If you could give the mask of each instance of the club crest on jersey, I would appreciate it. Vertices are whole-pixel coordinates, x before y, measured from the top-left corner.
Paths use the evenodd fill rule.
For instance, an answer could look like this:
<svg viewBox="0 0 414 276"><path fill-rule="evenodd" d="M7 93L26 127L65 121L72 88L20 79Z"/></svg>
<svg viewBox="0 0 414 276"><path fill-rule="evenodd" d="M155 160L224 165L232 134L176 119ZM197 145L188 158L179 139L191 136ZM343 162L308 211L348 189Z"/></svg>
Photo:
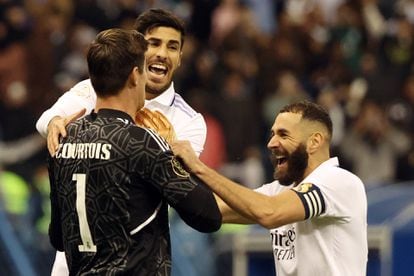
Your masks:
<svg viewBox="0 0 414 276"><path fill-rule="evenodd" d="M190 174L184 169L179 161L175 158L174 157L171 161L173 171L179 176L182 177L189 177Z"/></svg>
<svg viewBox="0 0 414 276"><path fill-rule="evenodd" d="M293 188L298 192L302 193L306 193L312 188L312 184L310 183L303 183L297 187Z"/></svg>

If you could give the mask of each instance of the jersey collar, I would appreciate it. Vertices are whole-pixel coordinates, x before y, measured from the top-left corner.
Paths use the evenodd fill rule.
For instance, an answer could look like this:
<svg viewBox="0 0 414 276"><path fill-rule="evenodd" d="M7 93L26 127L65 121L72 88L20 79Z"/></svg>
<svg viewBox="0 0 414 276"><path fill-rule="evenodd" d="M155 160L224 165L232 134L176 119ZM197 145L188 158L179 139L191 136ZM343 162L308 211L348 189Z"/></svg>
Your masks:
<svg viewBox="0 0 414 276"><path fill-rule="evenodd" d="M145 100L145 106L158 105L167 106L171 106L174 101L175 95L174 84L172 81L171 84L167 90L166 90L158 96L150 100Z"/></svg>
<svg viewBox="0 0 414 276"><path fill-rule="evenodd" d="M100 109L97 113L97 116L100 117L115 118L120 120L126 123L134 124L134 120L131 117L131 116L126 113L122 111L113 109L109 109L103 108L104 109Z"/></svg>

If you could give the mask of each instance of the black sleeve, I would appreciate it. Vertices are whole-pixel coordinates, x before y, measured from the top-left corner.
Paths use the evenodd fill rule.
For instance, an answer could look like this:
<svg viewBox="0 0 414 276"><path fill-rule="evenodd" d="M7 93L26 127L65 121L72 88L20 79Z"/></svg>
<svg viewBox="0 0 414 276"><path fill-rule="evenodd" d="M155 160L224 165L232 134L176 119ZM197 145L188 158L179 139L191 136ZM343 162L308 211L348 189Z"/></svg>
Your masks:
<svg viewBox="0 0 414 276"><path fill-rule="evenodd" d="M188 193L186 197L183 199L174 207L182 219L190 226L198 231L207 233L217 231L221 226L222 217L215 199L211 191L205 188L201 185L197 185L192 191Z"/></svg>
<svg viewBox="0 0 414 276"><path fill-rule="evenodd" d="M60 215L57 199L58 196L56 190L56 180L54 176L54 165L53 158L49 156L48 159L48 167L50 186L51 213L51 221L49 225L49 229L48 233L50 242L55 249L60 251L64 251L63 240Z"/></svg>
<svg viewBox="0 0 414 276"><path fill-rule="evenodd" d="M218 230L221 225L221 215L212 192L198 184L197 180L190 175L180 161L173 154L167 142L161 137L151 130L146 131L143 141L145 141L145 146L130 151L136 160L133 165L133 170L137 172L155 188L161 195L164 200L177 211L181 218L190 226L201 232L212 232ZM136 129L134 135L140 135Z"/></svg>

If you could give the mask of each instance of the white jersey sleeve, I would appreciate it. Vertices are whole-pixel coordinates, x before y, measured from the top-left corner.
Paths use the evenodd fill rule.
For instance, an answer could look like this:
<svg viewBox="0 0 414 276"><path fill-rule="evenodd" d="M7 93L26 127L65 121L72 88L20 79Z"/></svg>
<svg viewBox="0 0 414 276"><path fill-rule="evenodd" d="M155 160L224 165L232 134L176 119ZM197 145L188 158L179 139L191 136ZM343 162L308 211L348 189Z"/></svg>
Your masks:
<svg viewBox="0 0 414 276"><path fill-rule="evenodd" d="M202 115L199 113L191 119L187 124L175 130L178 140L187 140L191 142L192 147L197 154L200 155L204 148L205 141L206 139L206 135L207 129L205 121Z"/></svg>
<svg viewBox="0 0 414 276"><path fill-rule="evenodd" d="M366 209L366 195L363 183L357 176L335 165L333 158L324 164L302 182L303 187L297 187L300 191L315 190L314 184L317 188L316 191L313 191L314 197L308 199L312 200L313 198L320 201L315 204L311 202L310 207L315 207L314 212L320 211L317 215L324 217L329 217L338 219L344 221L348 221L352 215L359 212L357 211ZM355 204L349 204L350 199ZM318 210L323 207L324 210Z"/></svg>
<svg viewBox="0 0 414 276"><path fill-rule="evenodd" d="M86 114L88 114L92 111L95 106L96 102L96 94L89 79L81 81L68 91L63 94L52 107L45 111L40 117L36 123L36 128L42 136L46 137L47 133L47 127L51 119L56 116L68 116L84 108L86 109Z"/></svg>

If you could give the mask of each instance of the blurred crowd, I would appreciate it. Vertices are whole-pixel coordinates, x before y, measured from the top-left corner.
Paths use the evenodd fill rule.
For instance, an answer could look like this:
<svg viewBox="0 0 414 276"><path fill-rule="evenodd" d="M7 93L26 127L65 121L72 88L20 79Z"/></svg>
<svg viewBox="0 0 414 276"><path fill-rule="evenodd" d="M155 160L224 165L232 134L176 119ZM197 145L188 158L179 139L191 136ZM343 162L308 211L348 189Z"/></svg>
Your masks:
<svg viewBox="0 0 414 276"><path fill-rule="evenodd" d="M36 134L35 123L42 112L55 102L58 97L79 81L88 77L85 56L86 47L99 31L111 27L132 28L137 14L151 7L161 7L171 10L185 20L187 29L182 64L174 79L176 90L206 119L208 131L206 146L201 158L208 164L233 179L253 188L272 180L273 170L269 162L266 147L270 128L279 109L285 104L304 99L315 101L326 107L333 119L334 129L332 153L340 157L341 165L354 172L369 186L414 180L414 0L238 0L139 0L0 0L0 206L9 213L27 247L47 254L50 250L46 234L49 214L45 141Z"/></svg>

